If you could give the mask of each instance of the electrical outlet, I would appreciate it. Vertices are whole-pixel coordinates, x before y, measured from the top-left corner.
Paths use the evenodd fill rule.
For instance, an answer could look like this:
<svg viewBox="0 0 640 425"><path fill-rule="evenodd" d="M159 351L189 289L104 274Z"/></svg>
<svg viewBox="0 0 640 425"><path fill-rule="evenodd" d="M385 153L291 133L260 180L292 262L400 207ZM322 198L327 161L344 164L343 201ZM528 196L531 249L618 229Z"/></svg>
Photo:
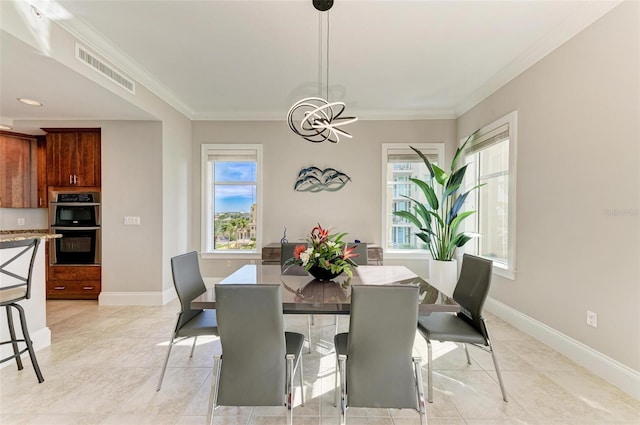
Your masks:
<svg viewBox="0 0 640 425"><path fill-rule="evenodd" d="M18 218L17 221L17 225L20 226L24 226L25 224L25 218Z"/></svg>
<svg viewBox="0 0 640 425"><path fill-rule="evenodd" d="M231 260L227 260L226 262L226 266L229 267L231 267Z"/></svg>
<svg viewBox="0 0 640 425"><path fill-rule="evenodd" d="M591 327L597 328L597 313L591 311L587 311L586 322L588 326L593 326Z"/></svg>

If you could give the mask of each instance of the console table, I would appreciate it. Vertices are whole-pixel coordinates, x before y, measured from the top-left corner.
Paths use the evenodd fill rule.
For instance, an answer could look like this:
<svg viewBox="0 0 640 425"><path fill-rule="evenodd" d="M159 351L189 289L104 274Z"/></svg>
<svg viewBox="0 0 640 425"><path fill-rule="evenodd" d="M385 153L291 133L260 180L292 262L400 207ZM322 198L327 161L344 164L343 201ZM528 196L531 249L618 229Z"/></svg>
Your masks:
<svg viewBox="0 0 640 425"><path fill-rule="evenodd" d="M262 248L262 264L267 265L280 264L280 259L281 243L270 243ZM367 249L368 265L383 265L383 252L381 246L373 244L368 244Z"/></svg>

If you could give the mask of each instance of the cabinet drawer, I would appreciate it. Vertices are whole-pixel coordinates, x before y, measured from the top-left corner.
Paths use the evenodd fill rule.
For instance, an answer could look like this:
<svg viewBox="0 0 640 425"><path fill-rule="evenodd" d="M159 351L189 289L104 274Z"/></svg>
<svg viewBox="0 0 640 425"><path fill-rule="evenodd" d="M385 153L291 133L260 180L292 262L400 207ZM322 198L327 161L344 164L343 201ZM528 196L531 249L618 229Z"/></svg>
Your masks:
<svg viewBox="0 0 640 425"><path fill-rule="evenodd" d="M53 281L68 280L79 280L77 281L86 280L101 280L101 266L50 266L48 278Z"/></svg>
<svg viewBox="0 0 640 425"><path fill-rule="evenodd" d="M65 280L67 281L50 281L47 285L47 298L52 299L56 298L63 299L97 299L101 289L100 281L91 281L87 280L77 281Z"/></svg>

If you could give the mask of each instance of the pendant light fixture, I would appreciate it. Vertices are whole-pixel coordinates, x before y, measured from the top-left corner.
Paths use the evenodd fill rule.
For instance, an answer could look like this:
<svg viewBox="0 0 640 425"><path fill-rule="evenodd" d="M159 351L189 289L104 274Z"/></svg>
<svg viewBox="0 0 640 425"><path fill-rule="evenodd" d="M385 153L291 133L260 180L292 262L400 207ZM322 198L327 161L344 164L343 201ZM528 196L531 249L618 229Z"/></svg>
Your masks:
<svg viewBox="0 0 640 425"><path fill-rule="evenodd" d="M334 143L339 142L341 136L352 138L350 134L338 127L357 121L357 117L343 117L342 115L346 107L345 102L329 102L329 15L328 11L333 5L333 0L312 0L314 7L321 12L327 12L326 19L326 89L325 98L319 97L310 97L302 99L293 105L288 112L288 124L292 131L306 140L315 143L327 141ZM322 51L322 42L319 47ZM319 93L323 92L320 86ZM322 31L322 18L320 26Z"/></svg>

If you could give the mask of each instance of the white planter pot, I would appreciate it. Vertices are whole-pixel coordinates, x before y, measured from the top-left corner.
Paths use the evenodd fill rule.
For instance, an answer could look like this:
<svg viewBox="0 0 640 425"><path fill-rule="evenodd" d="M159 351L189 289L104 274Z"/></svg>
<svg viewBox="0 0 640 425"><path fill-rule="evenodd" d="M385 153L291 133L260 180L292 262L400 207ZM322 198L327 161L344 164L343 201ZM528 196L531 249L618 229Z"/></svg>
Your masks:
<svg viewBox="0 0 640 425"><path fill-rule="evenodd" d="M452 296L456 285L458 276L457 262L454 258L450 261L442 261L430 259L429 262L429 276L428 283L437 288L441 292L450 297Z"/></svg>

